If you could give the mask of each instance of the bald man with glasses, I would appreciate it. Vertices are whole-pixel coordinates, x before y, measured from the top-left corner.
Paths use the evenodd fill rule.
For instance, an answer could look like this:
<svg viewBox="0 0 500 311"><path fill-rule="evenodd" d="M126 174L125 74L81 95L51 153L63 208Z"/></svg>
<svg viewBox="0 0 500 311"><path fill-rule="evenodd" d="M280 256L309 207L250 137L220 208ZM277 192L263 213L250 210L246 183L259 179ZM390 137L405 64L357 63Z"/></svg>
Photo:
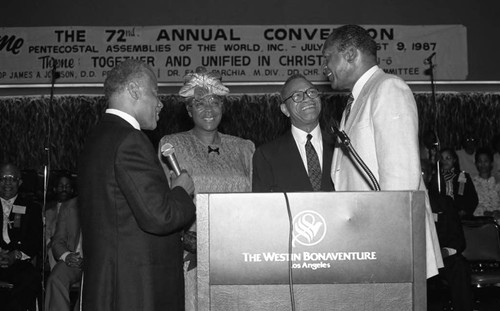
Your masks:
<svg viewBox="0 0 500 311"><path fill-rule="evenodd" d="M252 192L295 192L334 191L334 186L330 177L330 173L333 151L333 140L329 135L321 130L319 123L319 118L321 111L321 100L318 91L311 82L301 74L295 74L288 78L281 90L282 103L280 105L281 112L291 120L291 129L275 140L259 147L255 152L253 158L253 169Z"/></svg>
<svg viewBox="0 0 500 311"><path fill-rule="evenodd" d="M33 266L32 261L41 251L42 245L42 222L41 209L39 205L19 194L19 188L22 184L21 171L13 163L0 164L0 197L2 212L0 247L0 280L9 282L14 285L10 295L0 295L0 305L2 310L25 310L33 305L37 296L41 290L41 279L40 272Z"/></svg>

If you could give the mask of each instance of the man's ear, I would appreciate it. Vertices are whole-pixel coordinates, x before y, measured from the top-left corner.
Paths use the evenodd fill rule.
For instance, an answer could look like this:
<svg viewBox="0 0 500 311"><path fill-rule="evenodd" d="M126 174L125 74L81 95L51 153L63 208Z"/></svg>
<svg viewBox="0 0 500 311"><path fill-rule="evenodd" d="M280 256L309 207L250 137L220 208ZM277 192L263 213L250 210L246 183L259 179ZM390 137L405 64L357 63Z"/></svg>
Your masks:
<svg viewBox="0 0 500 311"><path fill-rule="evenodd" d="M353 63L359 56L359 50L352 46L351 46L347 48L346 49L343 54L344 57L348 63Z"/></svg>
<svg viewBox="0 0 500 311"><path fill-rule="evenodd" d="M140 88L137 82L131 81L133 82L129 82L127 86L127 91L128 91L130 96L135 100L138 100L140 97Z"/></svg>
<svg viewBox="0 0 500 311"><path fill-rule="evenodd" d="M280 106L282 113L286 115L288 117L290 117L290 114L286 105L287 104L282 103Z"/></svg>

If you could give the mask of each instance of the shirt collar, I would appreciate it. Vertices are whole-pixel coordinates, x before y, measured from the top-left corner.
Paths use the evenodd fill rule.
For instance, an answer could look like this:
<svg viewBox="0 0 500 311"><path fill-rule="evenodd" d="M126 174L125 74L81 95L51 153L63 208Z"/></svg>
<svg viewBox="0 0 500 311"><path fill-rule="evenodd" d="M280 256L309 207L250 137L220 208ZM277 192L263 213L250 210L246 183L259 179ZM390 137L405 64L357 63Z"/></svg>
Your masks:
<svg viewBox="0 0 500 311"><path fill-rule="evenodd" d="M13 205L14 203L17 198L17 195L8 200L1 198L0 199L2 206L4 214L10 215L11 209L12 211Z"/></svg>
<svg viewBox="0 0 500 311"><path fill-rule="evenodd" d="M105 113L107 113L115 115L125 120L126 121L135 128L135 129L140 130L140 125L139 123L134 117L127 113L117 109L109 108L107 109L106 109Z"/></svg>
<svg viewBox="0 0 500 311"><path fill-rule="evenodd" d="M369 69L358 79L353 88L352 91L353 98L356 100L356 99L359 95L362 89L371 76L380 68L376 65Z"/></svg>
<svg viewBox="0 0 500 311"><path fill-rule="evenodd" d="M312 141L321 141L322 138L319 123L318 124L310 133L308 133L292 125L291 131L294 138L297 141L301 144L305 144L307 141L307 135L310 134L313 136Z"/></svg>

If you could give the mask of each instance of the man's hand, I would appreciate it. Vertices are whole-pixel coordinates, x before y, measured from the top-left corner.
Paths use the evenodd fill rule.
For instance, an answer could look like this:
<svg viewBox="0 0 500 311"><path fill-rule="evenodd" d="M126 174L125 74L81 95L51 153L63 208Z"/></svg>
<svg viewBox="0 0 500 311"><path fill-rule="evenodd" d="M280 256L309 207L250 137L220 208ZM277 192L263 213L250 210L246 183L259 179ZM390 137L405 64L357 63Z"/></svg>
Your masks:
<svg viewBox="0 0 500 311"><path fill-rule="evenodd" d="M194 183L190 175L185 170L181 170L181 174L177 177L172 176L171 185L172 190L174 187L179 186L183 188L189 195L193 195L194 193Z"/></svg>
<svg viewBox="0 0 500 311"><path fill-rule="evenodd" d="M78 252L73 252L71 253L70 253L66 256L65 261L66 265L73 268L81 268L81 267L83 263L83 259Z"/></svg>

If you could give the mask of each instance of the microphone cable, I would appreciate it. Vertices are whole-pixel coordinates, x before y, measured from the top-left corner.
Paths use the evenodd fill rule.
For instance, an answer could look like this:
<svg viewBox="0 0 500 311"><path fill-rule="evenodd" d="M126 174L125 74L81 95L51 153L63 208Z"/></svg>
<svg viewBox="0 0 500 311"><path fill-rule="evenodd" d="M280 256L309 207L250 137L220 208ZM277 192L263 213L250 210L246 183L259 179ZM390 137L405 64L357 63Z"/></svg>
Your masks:
<svg viewBox="0 0 500 311"><path fill-rule="evenodd" d="M295 302L293 284L293 267L292 252L293 230L293 221L289 200L286 192L283 192L285 199L289 222L289 230L288 253L288 267L289 285L291 305L292 311L295 311Z"/></svg>

